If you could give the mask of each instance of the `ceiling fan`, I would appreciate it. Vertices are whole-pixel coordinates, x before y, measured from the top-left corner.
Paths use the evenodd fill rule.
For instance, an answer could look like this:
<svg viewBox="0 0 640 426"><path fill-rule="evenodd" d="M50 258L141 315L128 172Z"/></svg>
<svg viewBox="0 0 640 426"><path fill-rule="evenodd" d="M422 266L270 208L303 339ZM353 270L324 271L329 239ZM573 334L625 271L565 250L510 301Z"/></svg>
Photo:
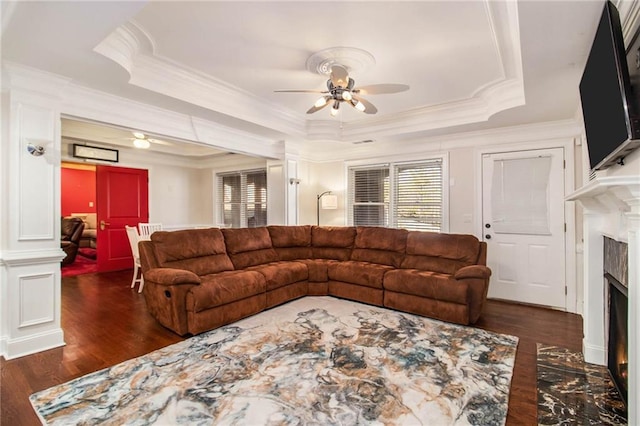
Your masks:
<svg viewBox="0 0 640 426"><path fill-rule="evenodd" d="M174 145L169 142L153 138L149 138L148 136L141 132L133 132L133 138L128 138L133 141L133 145L137 148L144 149L148 149L152 143L160 145L170 146Z"/></svg>
<svg viewBox="0 0 640 426"><path fill-rule="evenodd" d="M409 85L399 84L376 84L355 88L355 80L349 77L347 68L341 65L335 64L331 66L330 77L327 81L327 91L311 90L277 90L274 92L287 93L319 93L323 94L306 113L309 114L314 113L332 103L331 114L333 116L337 115L342 102L346 102L359 111L368 114L375 114L378 110L372 103L361 97L361 95L369 95L399 93L409 89Z"/></svg>

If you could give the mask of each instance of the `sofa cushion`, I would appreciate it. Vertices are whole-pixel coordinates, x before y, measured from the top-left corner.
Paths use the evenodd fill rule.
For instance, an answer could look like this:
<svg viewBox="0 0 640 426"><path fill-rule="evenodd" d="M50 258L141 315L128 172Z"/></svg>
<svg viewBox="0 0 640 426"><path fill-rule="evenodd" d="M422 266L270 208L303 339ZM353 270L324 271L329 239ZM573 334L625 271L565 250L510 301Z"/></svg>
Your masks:
<svg viewBox="0 0 640 426"><path fill-rule="evenodd" d="M456 281L450 275L427 271L423 271L412 269L397 269L387 273L384 278L384 287L385 291L390 291L418 296L426 298L463 304L467 304L469 300L468 284Z"/></svg>
<svg viewBox="0 0 640 426"><path fill-rule="evenodd" d="M271 238L272 245L274 248L283 247L311 247L311 225L293 226L268 226L267 229Z"/></svg>
<svg viewBox="0 0 640 426"><path fill-rule="evenodd" d="M406 255L400 267L408 269L417 269L452 274L462 267L476 264L480 251L480 242L474 235L444 234L428 232L411 232L407 238Z"/></svg>
<svg viewBox="0 0 640 426"><path fill-rule="evenodd" d="M278 256L278 260L288 260L307 259L312 257L311 240L311 225L293 226L274 226L266 227L271 237L273 247Z"/></svg>
<svg viewBox="0 0 640 426"><path fill-rule="evenodd" d="M306 265L308 270L308 282L328 282L328 266L331 264L338 262L338 261L331 259L301 259L297 261Z"/></svg>
<svg viewBox="0 0 640 426"><path fill-rule="evenodd" d="M235 269L244 269L248 267L273 262L278 260L278 256L273 248L270 235L266 227L259 227L257 228L226 228L222 230L228 253Z"/></svg>
<svg viewBox="0 0 640 426"><path fill-rule="evenodd" d="M351 256L352 260L393 266L399 267L403 261L408 232L407 230L375 227L358 227L355 242L355 246Z"/></svg>
<svg viewBox="0 0 640 426"><path fill-rule="evenodd" d="M352 249L354 245L357 230L353 227L325 227L313 226L311 232L312 258L319 259L350 260Z"/></svg>
<svg viewBox="0 0 640 426"><path fill-rule="evenodd" d="M227 255L223 236L219 229L212 228L208 229L198 229L174 231L155 231L151 236L158 265L162 267L188 270L198 275L205 275L225 271L234 270L233 265Z"/></svg>
<svg viewBox="0 0 640 426"><path fill-rule="evenodd" d="M187 310L194 312L199 312L240 300L266 292L266 283L263 275L255 271L229 271L220 273L202 276L200 285L193 287L187 295Z"/></svg>
<svg viewBox="0 0 640 426"><path fill-rule="evenodd" d="M376 288L383 289L383 278L385 274L394 268L389 266L365 262L353 261L343 261L329 264L328 269L328 275L330 280L338 281Z"/></svg>
<svg viewBox="0 0 640 426"><path fill-rule="evenodd" d="M267 291L268 291L294 283L307 280L308 278L308 270L304 263L288 261L281 261L277 262L274 262L264 265L255 266L248 268L248 270L260 272L265 278Z"/></svg>

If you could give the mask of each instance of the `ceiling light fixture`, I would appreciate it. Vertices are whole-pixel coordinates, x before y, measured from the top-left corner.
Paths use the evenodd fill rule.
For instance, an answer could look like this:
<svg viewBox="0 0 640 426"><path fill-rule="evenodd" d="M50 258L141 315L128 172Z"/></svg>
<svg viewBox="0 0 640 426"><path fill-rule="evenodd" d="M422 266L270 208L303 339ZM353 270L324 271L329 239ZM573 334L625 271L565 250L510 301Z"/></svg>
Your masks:
<svg viewBox="0 0 640 426"><path fill-rule="evenodd" d="M149 141L145 139L141 139L136 137L136 139L134 139L133 144L136 148L144 149L148 149L150 147L150 143Z"/></svg>
<svg viewBox="0 0 640 426"><path fill-rule="evenodd" d="M348 90L343 90L341 94L342 99L346 101L351 101L352 99L352 95L350 91Z"/></svg>
<svg viewBox="0 0 640 426"><path fill-rule="evenodd" d="M333 105L331 111L330 110L331 115L335 117L338 114L340 105L340 101L336 100Z"/></svg>
<svg viewBox="0 0 640 426"><path fill-rule="evenodd" d="M324 96L320 98L314 103L314 105L317 109L318 108L324 107L327 103L330 98L331 100L331 97L329 96Z"/></svg>
<svg viewBox="0 0 640 426"><path fill-rule="evenodd" d="M358 111L363 112L367 109L366 108L364 104L358 100L352 99L350 102Z"/></svg>

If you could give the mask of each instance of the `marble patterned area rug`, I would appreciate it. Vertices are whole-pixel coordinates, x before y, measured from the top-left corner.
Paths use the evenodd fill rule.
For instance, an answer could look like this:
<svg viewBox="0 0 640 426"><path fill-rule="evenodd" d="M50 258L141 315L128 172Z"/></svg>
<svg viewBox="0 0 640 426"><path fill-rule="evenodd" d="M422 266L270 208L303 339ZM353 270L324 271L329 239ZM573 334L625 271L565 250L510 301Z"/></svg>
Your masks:
<svg viewBox="0 0 640 426"><path fill-rule="evenodd" d="M502 425L506 419L510 386L518 338L441 322L418 316L329 297L305 297L232 324L191 338L148 354L31 395L30 400L43 423L51 425L94 424L141 425L242 424L323 424L350 425L357 424Z"/></svg>

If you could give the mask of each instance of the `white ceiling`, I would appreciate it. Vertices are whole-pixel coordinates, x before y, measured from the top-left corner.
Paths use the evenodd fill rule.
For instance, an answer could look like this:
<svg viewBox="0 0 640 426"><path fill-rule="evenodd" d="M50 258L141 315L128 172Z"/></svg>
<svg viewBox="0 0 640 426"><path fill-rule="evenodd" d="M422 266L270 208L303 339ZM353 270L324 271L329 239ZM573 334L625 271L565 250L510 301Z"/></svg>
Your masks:
<svg viewBox="0 0 640 426"><path fill-rule="evenodd" d="M2 59L69 77L77 84L202 118L273 140L322 140L399 139L574 118L579 108L578 85L602 7L600 1L476 1L333 1L311 2L286 1L226 2L219 1L41 2L2 2ZM380 110L376 115L366 115L344 106L337 118L330 117L329 107L312 115L304 114L319 95L274 93L278 89L325 89L326 76L308 71L305 63L313 53L340 45L367 50L376 60L368 69L351 70L357 86L382 83L406 83L411 89L403 93L365 96Z"/></svg>

